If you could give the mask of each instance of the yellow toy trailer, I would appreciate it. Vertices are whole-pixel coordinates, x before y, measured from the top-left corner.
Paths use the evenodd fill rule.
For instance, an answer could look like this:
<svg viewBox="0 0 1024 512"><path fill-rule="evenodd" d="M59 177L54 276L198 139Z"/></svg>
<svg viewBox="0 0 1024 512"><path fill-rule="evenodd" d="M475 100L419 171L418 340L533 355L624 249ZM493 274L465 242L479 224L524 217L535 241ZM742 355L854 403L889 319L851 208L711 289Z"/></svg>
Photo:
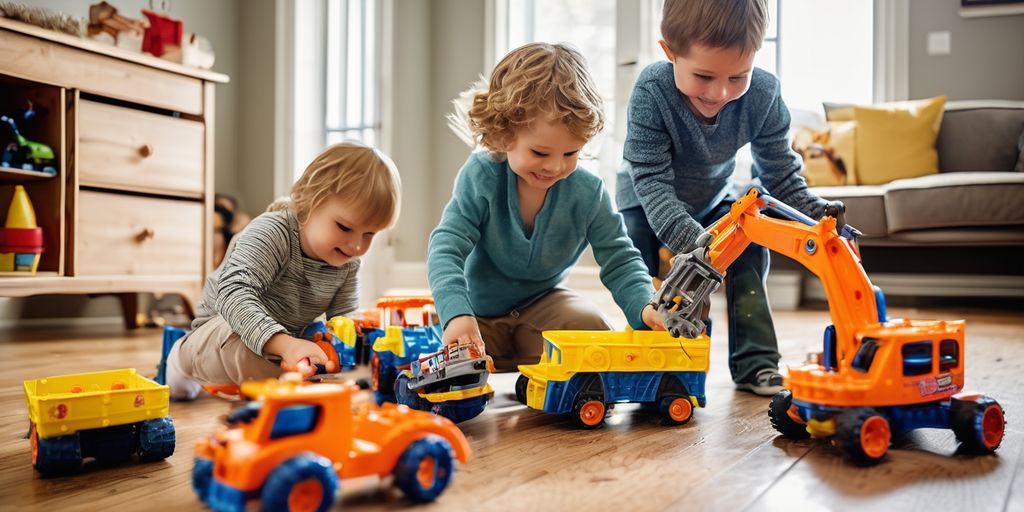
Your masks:
<svg viewBox="0 0 1024 512"><path fill-rule="evenodd" d="M123 462L138 454L141 461L159 461L173 454L175 447L175 431L169 412L169 388L137 374L135 368L51 377L23 381L30 422L30 437L33 465L44 476L65 474L78 470L83 459L91 457L104 464Z"/></svg>
<svg viewBox="0 0 1024 512"><path fill-rule="evenodd" d="M705 381L709 363L709 334L703 334L695 338L675 338L665 331L627 331L544 331L545 347L539 364L519 366L521 374L516 385L516 394L519 401L531 408L554 414L570 414L574 423L582 428L596 428L602 425L609 404L634 402L657 408L669 424L683 424L690 420L694 408L705 406Z"/></svg>

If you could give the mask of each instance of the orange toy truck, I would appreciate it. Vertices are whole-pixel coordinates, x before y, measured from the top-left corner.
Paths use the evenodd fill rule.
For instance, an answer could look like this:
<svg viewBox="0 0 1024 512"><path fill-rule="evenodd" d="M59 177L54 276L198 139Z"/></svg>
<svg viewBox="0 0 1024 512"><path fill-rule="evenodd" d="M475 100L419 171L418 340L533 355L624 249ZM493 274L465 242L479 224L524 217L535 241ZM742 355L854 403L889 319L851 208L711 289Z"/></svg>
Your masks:
<svg viewBox="0 0 1024 512"><path fill-rule="evenodd" d="M813 355L807 364L789 368L781 391L771 400L769 415L772 426L787 438L834 437L845 456L863 465L879 463L886 454L892 438L916 428L950 428L967 450L990 454L1001 444L1005 423L1003 409L992 397L963 393L965 354L964 321L887 319L883 293L871 284L861 264L855 240L859 232L847 225L837 233L836 206L817 222L769 196L759 194L755 189L733 204L730 213L708 228L695 250L677 257L655 299L671 334L693 337L704 329L710 294L720 286L727 267L753 242L790 257L818 276L824 287L833 324L825 327L823 352ZM774 213L779 219L763 215L762 209Z"/></svg>
<svg viewBox="0 0 1024 512"><path fill-rule="evenodd" d="M249 498L260 498L263 510L327 510L334 502L340 479L372 475L393 475L395 484L414 502L431 502L446 488L454 472L453 457L465 464L470 455L469 444L459 429L447 419L400 405L386 404L381 407L368 403L353 407L353 397L358 388L352 383L304 383L298 374L288 373L279 380L253 381L242 384L242 395L257 398L228 415L225 425L213 435L197 443L192 486L202 501L216 511L244 511Z"/></svg>

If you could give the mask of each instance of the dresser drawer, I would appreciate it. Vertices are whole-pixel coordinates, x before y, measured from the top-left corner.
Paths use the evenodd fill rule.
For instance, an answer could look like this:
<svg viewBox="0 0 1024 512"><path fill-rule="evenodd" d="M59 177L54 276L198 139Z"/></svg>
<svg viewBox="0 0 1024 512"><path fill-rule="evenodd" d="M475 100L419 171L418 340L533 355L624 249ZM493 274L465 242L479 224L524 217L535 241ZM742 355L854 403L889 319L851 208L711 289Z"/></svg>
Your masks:
<svg viewBox="0 0 1024 512"><path fill-rule="evenodd" d="M75 275L202 275L203 220L203 204L196 201L154 198L81 190L78 199L78 224L76 234L74 262Z"/></svg>
<svg viewBox="0 0 1024 512"><path fill-rule="evenodd" d="M204 126L198 122L83 100L79 104L78 170L81 185L196 197L201 197L204 189Z"/></svg>

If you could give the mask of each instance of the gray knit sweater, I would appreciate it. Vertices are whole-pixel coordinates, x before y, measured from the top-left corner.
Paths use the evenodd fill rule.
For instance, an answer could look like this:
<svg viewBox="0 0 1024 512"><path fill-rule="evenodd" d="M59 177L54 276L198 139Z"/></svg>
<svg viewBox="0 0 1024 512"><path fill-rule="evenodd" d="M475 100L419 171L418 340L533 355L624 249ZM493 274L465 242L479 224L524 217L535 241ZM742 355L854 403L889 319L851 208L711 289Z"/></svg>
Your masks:
<svg viewBox="0 0 1024 512"><path fill-rule="evenodd" d="M284 332L297 337L303 328L326 311L328 318L354 311L358 304L358 279L359 259L354 259L338 267L304 256L300 246L298 220L290 209L260 215L232 240L224 260L218 268L208 276L191 328L196 329L219 313L254 353L263 355L263 347L273 334Z"/></svg>
<svg viewBox="0 0 1024 512"><path fill-rule="evenodd" d="M642 206L655 233L672 251L679 252L689 247L703 230L698 220L706 216L718 203L734 194L732 184L737 150L750 142L754 163L752 174L769 193L813 218L820 217L826 202L809 191L801 175L802 160L789 146L790 113L781 99L779 82L772 74L757 68L753 70L750 88L746 94L723 107L712 124L703 124L690 111L675 84L672 64L666 60L649 65L642 71L635 85L628 109L627 134L624 149L624 162L617 175L617 204L620 210Z"/></svg>

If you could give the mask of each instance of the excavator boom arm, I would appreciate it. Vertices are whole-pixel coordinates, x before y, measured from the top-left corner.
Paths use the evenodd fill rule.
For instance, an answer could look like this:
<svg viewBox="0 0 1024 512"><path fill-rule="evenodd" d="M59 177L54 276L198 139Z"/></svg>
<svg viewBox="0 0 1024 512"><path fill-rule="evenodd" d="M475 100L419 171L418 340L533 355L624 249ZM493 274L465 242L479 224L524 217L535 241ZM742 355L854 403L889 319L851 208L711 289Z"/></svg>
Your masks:
<svg viewBox="0 0 1024 512"><path fill-rule="evenodd" d="M707 317L711 294L722 284L727 269L752 242L794 259L816 275L822 282L835 328L839 362L852 356L856 344L855 335L863 326L884 321L876 305L875 292L860 262L860 258L852 239L858 234L853 228L844 228L844 235L837 234L835 218L827 216L815 221L777 200L753 190L734 203L729 213L711 225L692 251L677 256L655 299L659 312L663 315L667 329L675 336L695 337L703 331ZM764 211L783 218L769 217Z"/></svg>

